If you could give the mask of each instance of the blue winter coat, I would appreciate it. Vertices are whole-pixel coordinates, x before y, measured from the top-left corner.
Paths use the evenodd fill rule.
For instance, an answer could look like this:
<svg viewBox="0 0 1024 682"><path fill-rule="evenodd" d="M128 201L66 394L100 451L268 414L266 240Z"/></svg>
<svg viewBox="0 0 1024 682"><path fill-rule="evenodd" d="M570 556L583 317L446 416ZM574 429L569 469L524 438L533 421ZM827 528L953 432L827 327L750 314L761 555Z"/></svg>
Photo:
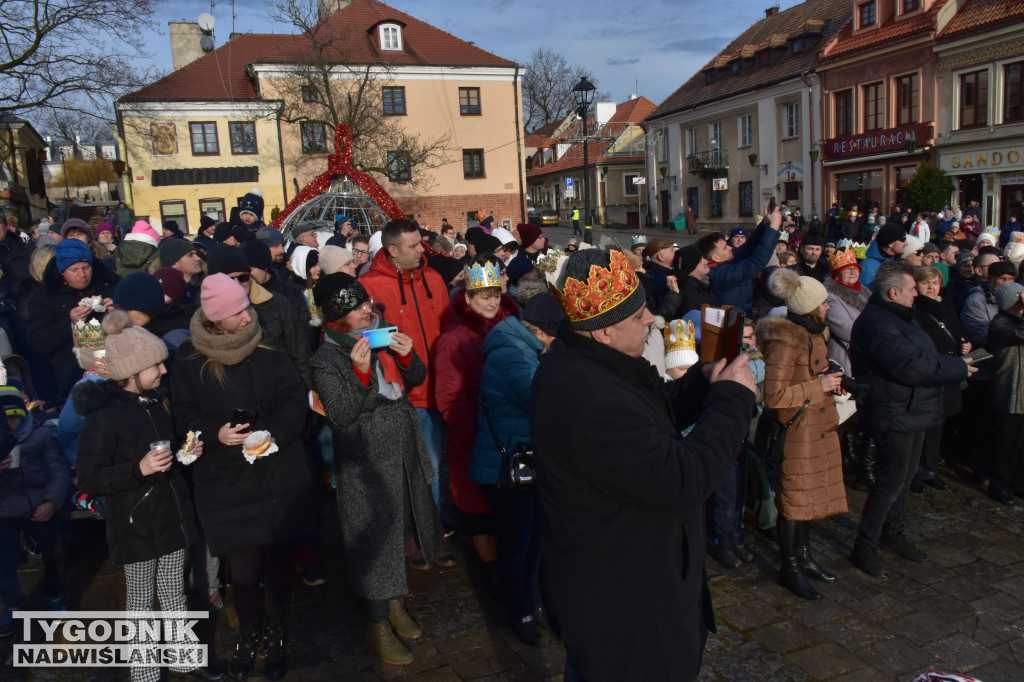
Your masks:
<svg viewBox="0 0 1024 682"><path fill-rule="evenodd" d="M865 259L860 262L862 269L859 279L860 283L870 289L873 289L873 282L878 269L885 259L883 255L879 250L877 240L871 242L866 253Z"/></svg>
<svg viewBox="0 0 1024 682"><path fill-rule="evenodd" d="M53 502L58 509L69 495L71 474L56 442L45 427L33 427L30 423L16 433L21 447L21 464L19 469L8 469L0 473L0 519L28 520L38 506L47 501Z"/></svg>
<svg viewBox="0 0 1024 682"><path fill-rule="evenodd" d="M733 251L733 261L718 264L711 268L709 278L712 289L720 304L740 307L748 317L753 317L752 292L751 280L767 266L780 236L780 232L768 228L766 224L762 224L754 232L745 244Z"/></svg>
<svg viewBox="0 0 1024 682"><path fill-rule="evenodd" d="M531 384L545 346L516 317L507 317L496 325L485 337L483 348L485 360L481 377L479 414L476 437L472 451L469 471L471 479L478 484L495 485L501 480L502 458L484 412L484 401L496 434L510 455L519 443L528 443L530 439L528 412Z"/></svg>

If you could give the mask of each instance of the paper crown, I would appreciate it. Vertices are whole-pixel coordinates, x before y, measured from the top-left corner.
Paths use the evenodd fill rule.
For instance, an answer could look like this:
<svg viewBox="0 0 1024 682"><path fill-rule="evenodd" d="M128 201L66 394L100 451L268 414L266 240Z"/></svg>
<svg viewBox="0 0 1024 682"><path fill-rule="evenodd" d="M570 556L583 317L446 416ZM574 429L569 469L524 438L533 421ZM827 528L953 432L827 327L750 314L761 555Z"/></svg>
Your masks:
<svg viewBox="0 0 1024 682"><path fill-rule="evenodd" d="M1000 228L993 226L988 226L984 229L984 233L990 234L996 238L998 244L998 241L1001 236L1001 232Z"/></svg>
<svg viewBox="0 0 1024 682"><path fill-rule="evenodd" d="M848 238L844 238L839 241L837 245L837 249L845 249L853 247L853 241Z"/></svg>
<svg viewBox="0 0 1024 682"><path fill-rule="evenodd" d="M858 260L862 260L866 258L868 247L868 245L857 242L852 243L852 249Z"/></svg>
<svg viewBox="0 0 1024 682"><path fill-rule="evenodd" d="M92 317L88 322L79 319L72 327L73 347L86 350L100 350L104 348L104 340L105 336L100 321Z"/></svg>
<svg viewBox="0 0 1024 682"><path fill-rule="evenodd" d="M789 234L783 231L780 235L779 240L781 242L788 243L789 241Z"/></svg>
<svg viewBox="0 0 1024 682"><path fill-rule="evenodd" d="M632 246L643 245L647 244L647 235L632 235Z"/></svg>
<svg viewBox="0 0 1024 682"><path fill-rule="evenodd" d="M838 251L830 257L829 262L830 268L833 272L852 265L854 266L858 265L856 256L853 250L847 249Z"/></svg>
<svg viewBox="0 0 1024 682"><path fill-rule="evenodd" d="M501 283L500 266L496 263L488 262L482 265L477 263L465 266L464 270L466 279L466 291L471 291L486 288L500 287Z"/></svg>
<svg viewBox="0 0 1024 682"><path fill-rule="evenodd" d="M562 249L552 248L545 254L538 258L534 267L544 275L552 274L556 271L559 258L563 255Z"/></svg>
<svg viewBox="0 0 1024 682"><path fill-rule="evenodd" d="M608 269L595 264L590 266L586 284L572 277L566 278L563 291L554 290L570 323L588 320L610 311L628 299L640 285L639 280L623 254L619 251L611 251Z"/></svg>
<svg viewBox="0 0 1024 682"><path fill-rule="evenodd" d="M663 331L664 337L666 368L673 368L683 366L690 366L697 363L699 359L696 350L696 338L694 325L692 320L677 319L668 323Z"/></svg>

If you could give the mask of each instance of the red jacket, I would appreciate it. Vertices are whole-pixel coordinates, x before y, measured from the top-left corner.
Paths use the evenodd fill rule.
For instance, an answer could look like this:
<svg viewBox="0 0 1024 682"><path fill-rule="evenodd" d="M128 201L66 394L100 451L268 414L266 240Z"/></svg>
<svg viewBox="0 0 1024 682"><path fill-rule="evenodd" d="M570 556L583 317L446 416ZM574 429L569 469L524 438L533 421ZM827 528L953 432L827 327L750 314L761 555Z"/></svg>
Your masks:
<svg viewBox="0 0 1024 682"><path fill-rule="evenodd" d="M372 262L369 270L358 280L382 310L387 321L412 338L417 355L428 368L426 381L408 390L408 397L415 408L435 408L433 359L436 343L447 317L449 306L449 293L441 275L421 262L420 266L413 270L400 271L388 260L386 249L381 249Z"/></svg>
<svg viewBox="0 0 1024 682"><path fill-rule="evenodd" d="M483 346L486 335L499 322L508 316L519 317L519 307L508 294L502 294L501 305L496 316L488 320L469 309L465 297L465 291L460 289L452 297L451 320L438 341L435 362L437 373L436 393L437 405L447 424L447 450L452 498L459 510L469 514L489 514L488 505L478 485L469 478L469 466L473 445L476 438L480 381L484 363Z"/></svg>

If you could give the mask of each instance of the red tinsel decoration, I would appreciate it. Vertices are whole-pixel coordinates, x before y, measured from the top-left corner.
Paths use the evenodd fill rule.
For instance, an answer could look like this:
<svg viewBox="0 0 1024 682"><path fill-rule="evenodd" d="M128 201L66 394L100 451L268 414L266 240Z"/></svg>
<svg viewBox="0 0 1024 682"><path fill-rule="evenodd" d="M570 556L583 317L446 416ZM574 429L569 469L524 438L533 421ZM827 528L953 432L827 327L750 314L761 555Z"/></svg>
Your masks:
<svg viewBox="0 0 1024 682"><path fill-rule="evenodd" d="M343 122L337 126L334 139L335 153L328 156L328 169L309 183L288 204L271 223L271 227L279 229L282 223L296 208L325 191L334 179L343 176L351 178L365 194L373 200L391 220L404 218L405 214L398 205L373 177L362 171L351 166L353 143L353 139L349 125Z"/></svg>

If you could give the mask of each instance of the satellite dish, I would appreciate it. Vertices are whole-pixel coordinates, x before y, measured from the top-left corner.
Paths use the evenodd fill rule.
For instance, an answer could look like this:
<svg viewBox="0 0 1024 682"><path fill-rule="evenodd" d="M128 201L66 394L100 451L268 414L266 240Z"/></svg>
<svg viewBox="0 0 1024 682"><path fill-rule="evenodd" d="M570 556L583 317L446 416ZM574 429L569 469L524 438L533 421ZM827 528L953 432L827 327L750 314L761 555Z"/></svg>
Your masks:
<svg viewBox="0 0 1024 682"><path fill-rule="evenodd" d="M213 15L205 12L199 15L197 22L202 31L209 32L213 30L215 22Z"/></svg>
<svg viewBox="0 0 1024 682"><path fill-rule="evenodd" d="M214 48L214 42L212 38L208 35L203 35L200 40L200 45L201 49L205 52L211 52Z"/></svg>

